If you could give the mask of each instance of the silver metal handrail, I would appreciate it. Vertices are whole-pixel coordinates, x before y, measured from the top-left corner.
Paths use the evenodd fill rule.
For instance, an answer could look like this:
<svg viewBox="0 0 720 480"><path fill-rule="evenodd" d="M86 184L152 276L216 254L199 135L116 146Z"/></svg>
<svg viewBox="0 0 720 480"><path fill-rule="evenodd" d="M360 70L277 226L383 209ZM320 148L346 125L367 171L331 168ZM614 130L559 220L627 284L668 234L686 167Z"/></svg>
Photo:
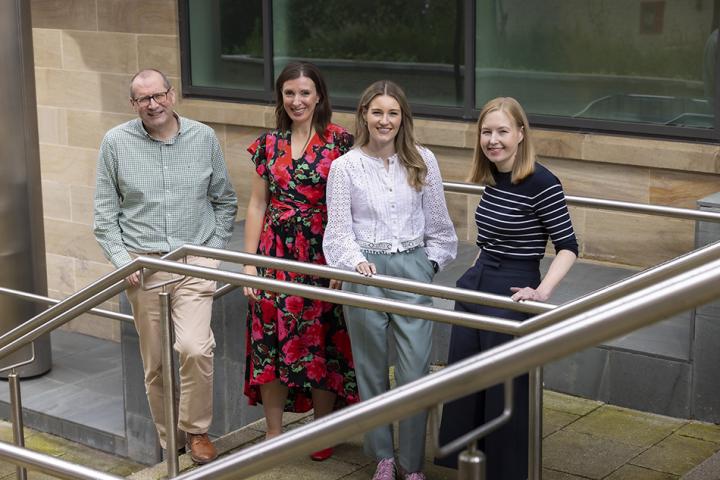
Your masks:
<svg viewBox="0 0 720 480"><path fill-rule="evenodd" d="M476 328L491 328L497 331L512 333L517 328L517 322L493 317L408 304L399 301L380 299L358 294L260 277L154 258L141 256L107 275L51 308L27 321L0 337L0 358L10 354L36 338L58 327L115 295L118 280L141 268L170 272L277 292L290 294L375 310L406 315ZM56 316L48 318L47 312L55 309L61 312ZM66 302L72 304L72 308L62 308ZM83 299L79 303L76 297Z"/></svg>
<svg viewBox="0 0 720 480"><path fill-rule="evenodd" d="M340 279L357 283L373 284L373 282L384 288L393 288L460 301L480 303L533 313L547 312L525 323L510 322L513 324L504 326L502 321L491 317L484 319L490 321L482 328L516 334L527 333L557 321L590 306L616 297L624 292L631 291L650 282L665 278L674 272L674 265L662 265L655 271L650 270L617 283L610 288L601 290L553 311L554 306L540 303L534 304L513 302L506 297L484 294L478 292L435 286L409 281L396 283L398 279L378 276L368 279L352 272L338 271L332 272L329 268L276 259L254 258L258 256L236 252L219 251L217 258L229 261L239 261L260 266L276 266L284 269L308 274ZM635 204L597 199L568 197L568 203L604 208L626 210L631 209L644 213L699 220L720 221L720 214L683 209ZM0 357L22 347L25 343L44 333L39 333L30 326L24 324L10 332L14 334L0 337L0 346ZM73 301L59 302L55 311L56 319L63 317L65 322L82 312L92 303L98 304L105 300L98 300L98 295L92 296L91 292L86 292L86 299L81 296L73 296ZM208 256L208 252L203 252L201 247L185 246L162 258L176 258L189 254L197 254ZM476 185L462 184L454 184L447 182L448 191L460 191L464 193L480 193L485 189ZM229 284L218 289L216 296L229 292L237 285ZM360 307L390 311L386 308L376 308L361 301ZM120 281L109 288L124 288L124 282ZM40 323L42 314L27 322L33 321ZM298 294L311 298L318 298L304 292ZM102 316L123 315L96 309L109 314ZM276 288L270 288L266 285L266 290L283 291ZM413 312L413 316L422 317L421 312ZM57 302L45 298L44 303L54 303ZM471 321L470 327L480 328ZM446 321L440 318L430 318L435 320ZM317 268L330 270L322 272ZM695 254L699 259L703 254ZM7 338L16 335L17 339ZM192 248L201 249L192 252ZM501 323L492 324L494 320ZM31 329L28 336L27 328ZM269 260L276 261L275 265ZM9 293L1 290L0 293ZM711 213L708 217L705 213ZM705 256L711 255L705 252ZM186 273L175 271L181 274Z"/></svg>
<svg viewBox="0 0 720 480"><path fill-rule="evenodd" d="M315 293L307 292L315 287L303 286L257 277L215 270L148 257L139 257L135 269L147 267L157 270L169 271L183 275L190 273L196 276L218 280L238 285L247 284L252 287L289 293L325 300L330 296L332 300L385 311L392 311L387 302L400 309L397 313L405 313L405 309L414 307L401 302L381 301L360 295L317 288ZM600 301L607 301L650 282L658 281L661 277L681 270L680 264L691 265L704 263L720 253L720 242L674 260L624 281L569 304L571 308L564 308L565 315L549 314L554 322ZM357 278L369 284L372 280L355 273L319 266L309 267L300 263L208 248L187 246L173 252L173 256L178 257L190 254L210 257L228 261L255 261L262 266L273 266L277 263L285 270L299 270L321 276L332 277L340 276L345 280ZM523 323L490 317L473 321L474 315L422 307L411 314L422 317L430 312L429 318L458 324L517 334L527 333L550 323L546 321L539 325L532 326L533 319ZM2 346L0 355L10 353L13 348L21 348L25 342L41 335L51 326L47 324L42 329L15 341L15 347ZM68 321L83 311L88 305L81 304L62 313L53 324ZM407 280L387 277L379 280L386 288L401 288ZM102 290L103 284L113 284L114 278L112 274L88 287ZM421 284L410 286L421 293L429 286ZM96 303L102 303L106 299L89 296ZM465 322L453 320L453 316L464 317ZM510 303L511 307L518 304L503 298L503 303ZM0 345L4 345L4 335L0 340ZM475 297L463 300L478 301ZM525 328L529 323L533 328ZM535 381L540 386L540 378ZM126 276L125 272L118 275Z"/></svg>
<svg viewBox="0 0 720 480"><path fill-rule="evenodd" d="M8 296L46 305L56 305L62 301L48 297L8 288L0 287L0 293ZM133 317L129 315L97 308L93 308L86 312L99 316L111 319L133 323Z"/></svg>
<svg viewBox="0 0 720 480"><path fill-rule="evenodd" d="M197 471L182 475L177 478L238 478L231 475L256 473L298 453L304 453L396 419L411 415L430 406L489 386L527 371L531 368L636 329L651 321L660 319L717 297L719 293L712 287L720 277L720 259L704 265L605 305L509 343L444 369L442 375L435 374L349 408L282 436L216 462ZM231 275L206 268L141 257L135 260L136 264L126 269L145 267L157 269L164 267L176 273L190 273L200 277L218 280L233 280ZM267 286L256 277L250 277L259 289ZM110 273L103 281L111 285L116 278ZM124 278L128 273L121 268L116 274ZM245 466L237 471L239 461ZM545 340L551 348L542 347ZM93 301L104 301L92 296Z"/></svg>
<svg viewBox="0 0 720 480"><path fill-rule="evenodd" d="M67 480L123 480L123 477L121 477L103 472L58 458L6 443L0 441L0 458L23 467L49 474L55 477Z"/></svg>
<svg viewBox="0 0 720 480"><path fill-rule="evenodd" d="M650 215L663 216L690 220L714 222L720 222L720 213L682 208L612 200L598 198L566 195L566 204L600 209L618 211L623 211ZM470 194L475 195L480 195L486 190L484 186L474 184L458 182L446 182L443 182L445 192Z"/></svg>
<svg viewBox="0 0 720 480"><path fill-rule="evenodd" d="M303 454L340 442L378 426L419 413L441 402L448 401L491 386L547 363L608 340L720 297L720 292L714 286L720 282L720 258L716 260L582 314L574 316L560 323L519 338L488 351L471 357L428 376L332 414L279 436L225 457L200 469L181 474L177 480L195 480L206 478L221 480L246 477L258 473Z"/></svg>
<svg viewBox="0 0 720 480"><path fill-rule="evenodd" d="M283 270L298 273L359 284L402 291L446 299L472 303L481 303L485 305L502 308L507 308L528 313L542 313L555 309L556 305L536 301L516 302L505 296L472 290L425 283L404 278L378 274L368 277L354 271L344 270L339 268L247 253L194 245L185 245L172 252L174 257L190 255L206 257L229 262Z"/></svg>

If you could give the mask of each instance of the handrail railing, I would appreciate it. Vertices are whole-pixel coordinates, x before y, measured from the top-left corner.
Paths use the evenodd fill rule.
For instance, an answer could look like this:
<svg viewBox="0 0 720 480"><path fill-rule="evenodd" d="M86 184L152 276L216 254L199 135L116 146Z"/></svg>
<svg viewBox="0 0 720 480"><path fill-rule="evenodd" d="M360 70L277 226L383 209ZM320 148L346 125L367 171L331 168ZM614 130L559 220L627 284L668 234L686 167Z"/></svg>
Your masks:
<svg viewBox="0 0 720 480"><path fill-rule="evenodd" d="M34 470L49 474L55 477L67 480L123 480L124 477L120 477L77 464L63 459L6 443L0 441L0 458L24 467L30 468Z"/></svg>
<svg viewBox="0 0 720 480"><path fill-rule="evenodd" d="M273 284L274 280L240 274L234 274L247 278L233 282L202 267L192 266L187 270L175 266L166 260L193 253L209 256L201 247L183 246L159 260L142 257L106 276L67 299L60 302L42 297L30 298L28 293L26 299L57 304L0 337L0 358L18 349L39 336L57 327L118 293L125 287L124 277L143 267L228 282L224 287L218 289L216 296L226 293L239 284L285 293L293 293L310 298L334 301L360 307L406 314L456 324L515 334L528 333L573 315L584 319L586 315L575 315L580 311L661 280L699 264L706 259L717 258L714 245L706 250L702 249L614 284L554 310L554 306L537 302L516 303L505 297L420 283L379 276L369 279L355 273L278 259L272 259L236 252L220 251L215 258L265 266L274 266L309 274L397 289L468 302L480 303L533 313L546 312L529 321L521 323L469 314L470 318L451 318L446 315L461 317L458 313L424 307L415 312L406 310L409 304L392 305L392 301L379 302L371 298L345 292L323 291L316 295L312 291L290 288L285 283ZM715 222L720 221L720 214L709 212L598 199L567 196L568 203L615 210L631 210L641 213ZM475 185L446 183L446 190L467 193L481 193L485 188ZM123 320L128 319L115 317L121 315L95 308L97 314ZM0 293L7 293L18 294L9 289L0 289ZM339 293L343 298L327 298ZM504 351L505 344L496 350ZM311 290L325 290L310 286ZM556 329L548 327L543 331Z"/></svg>
<svg viewBox="0 0 720 480"><path fill-rule="evenodd" d="M184 245L173 252L176 257L190 255L201 256L230 262L269 268L273 268L315 276L377 287L397 290L435 297L472 303L480 303L490 306L510 309L530 313L542 313L555 309L556 305L536 301L516 302L505 296L472 290L425 283L409 279L378 274L367 277L356 272L333 267L234 251L193 245Z"/></svg>
<svg viewBox="0 0 720 480"><path fill-rule="evenodd" d="M0 294L2 294L36 303L48 305L58 305L62 300L53 299L48 297L8 288L0 287ZM108 310L96 308L92 308L86 313L89 313L111 319L128 322L133 322L133 317L130 315L120 313Z"/></svg>
<svg viewBox="0 0 720 480"><path fill-rule="evenodd" d="M20 348L26 343L82 313L90 307L103 302L111 295L118 278L125 278L129 273L142 267L222 281L231 284L248 285L252 287L295 294L368 308L407 314L411 309L410 315L461 324L469 324L474 327L481 325L485 328L503 331L519 330L523 323L425 307L419 309L401 302L375 299L351 293L325 289L235 273L148 257L139 257L130 264L104 277L75 295L88 298L79 304L71 298L59 303L67 302L76 304L52 320L16 338L8 339L8 333L0 338L0 358ZM601 295L604 301L615 298L648 282L657 281L659 277L658 271L665 275L681 271L689 265L702 264L713 258L717 258L720 251L720 241L650 270L656 273L642 276L634 281L621 282L604 290L611 290L614 295L609 295L602 290L593 295ZM172 253L176 257L189 254L198 254L230 260L240 256L246 261L258 256L208 248L187 246ZM317 269L312 273L334 276L338 273L361 276L350 272L336 271L328 267L321 267L321 271ZM275 261L283 262L283 268L290 269L286 261L258 257L263 264L270 265ZM567 317L567 315L554 315L554 321ZM566 313L575 311L579 306L574 309L567 309ZM92 289L101 292L94 295ZM109 290L101 291L109 285ZM570 303L582 303L582 300ZM404 282L400 281L396 287Z"/></svg>
<svg viewBox="0 0 720 480"><path fill-rule="evenodd" d="M694 268L675 277L598 307L584 314L574 316L558 324L516 339L486 352L471 357L435 373L358 404L351 406L284 434L218 460L200 469L181 474L177 480L196 480L210 478L221 480L247 477L322 447L336 443L378 426L419 413L437 404L492 386L536 367L632 331L651 323L720 297L720 293L714 286L720 282L720 258L708 264Z"/></svg>
<svg viewBox="0 0 720 480"><path fill-rule="evenodd" d="M651 215L663 216L690 220L716 222L720 222L720 213L715 212L646 204L589 197L565 195L565 198L568 205L574 205L616 211L626 211ZM485 187L480 185L458 182L451 182L445 181L443 184L445 192L479 195L484 192Z"/></svg>
<svg viewBox="0 0 720 480"><path fill-rule="evenodd" d="M230 283L283 293L291 294L364 308L383 311L478 328L493 328L499 331L510 333L515 330L517 322L486 316L407 304L400 301L382 299L341 291L275 280L266 278L148 257L141 256L112 272L51 308L27 321L0 337L0 358L14 352L25 344L62 325L76 316L114 296L118 280L141 268L146 268ZM47 313L55 309L63 313L49 319ZM68 309L61 308L66 301L74 306ZM84 299L78 303L76 297Z"/></svg>

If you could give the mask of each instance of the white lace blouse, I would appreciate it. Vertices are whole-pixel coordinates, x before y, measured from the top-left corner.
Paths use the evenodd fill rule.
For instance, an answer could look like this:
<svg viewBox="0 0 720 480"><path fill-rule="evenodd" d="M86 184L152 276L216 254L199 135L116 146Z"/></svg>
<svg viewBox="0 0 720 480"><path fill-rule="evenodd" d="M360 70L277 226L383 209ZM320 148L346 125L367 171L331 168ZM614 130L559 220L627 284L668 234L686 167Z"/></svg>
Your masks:
<svg viewBox="0 0 720 480"><path fill-rule="evenodd" d="M366 155L360 148L355 148L332 163L327 184L328 221L324 235L323 246L324 254L329 265L353 271L357 264L367 260L363 252L388 253L400 252L424 245L428 257L442 268L455 258L457 249L457 237L447 209L440 172L435 156L429 149L417 147L428 168L425 185L419 192L408 184L405 167L399 162L397 155L390 157L388 170L384 169L383 160Z"/></svg>

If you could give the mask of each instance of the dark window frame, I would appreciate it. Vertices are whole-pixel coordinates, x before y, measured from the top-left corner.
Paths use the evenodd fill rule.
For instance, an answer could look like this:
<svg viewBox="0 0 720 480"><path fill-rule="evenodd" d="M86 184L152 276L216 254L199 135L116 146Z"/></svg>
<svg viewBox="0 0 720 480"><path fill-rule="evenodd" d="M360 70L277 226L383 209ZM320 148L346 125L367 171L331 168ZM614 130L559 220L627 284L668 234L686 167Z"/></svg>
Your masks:
<svg viewBox="0 0 720 480"><path fill-rule="evenodd" d="M272 26L272 0L262 0L263 24L264 80L263 91L251 90L196 86L192 84L189 29L189 0L178 0L182 93L183 97L209 99L242 103L252 103L270 105L274 105L274 71L272 55L266 54L273 51ZM529 114L529 120L535 127L567 131L578 131L600 134L623 135L706 143L720 143L720 94L714 99L714 127L710 129L627 122L619 121L533 114ZM464 0L465 17L465 72L472 72L464 77L464 103L462 107L444 107L432 105L412 104L413 114L429 119L469 121L477 120L480 110L475 107L476 99L474 82L475 62L476 11L475 0ZM342 98L333 99L333 107L339 111L353 112L357 106L349 100ZM715 73L716 82L720 81L720 47L716 52Z"/></svg>

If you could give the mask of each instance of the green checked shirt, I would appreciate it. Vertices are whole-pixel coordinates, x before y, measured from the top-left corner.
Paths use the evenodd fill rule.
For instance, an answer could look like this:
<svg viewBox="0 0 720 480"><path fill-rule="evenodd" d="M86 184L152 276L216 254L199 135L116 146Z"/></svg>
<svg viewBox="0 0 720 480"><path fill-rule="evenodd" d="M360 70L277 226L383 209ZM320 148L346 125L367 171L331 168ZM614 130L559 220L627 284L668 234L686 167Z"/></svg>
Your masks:
<svg viewBox="0 0 720 480"><path fill-rule="evenodd" d="M237 198L229 179L223 155L214 131L204 124L178 116L179 132L174 138L166 141L154 140L145 130L139 118L117 126L107 132L101 144L97 167L96 189L94 203L94 233L107 258L118 268L132 260L129 252L167 252L186 244L224 248L232 233L237 206Z"/></svg>

